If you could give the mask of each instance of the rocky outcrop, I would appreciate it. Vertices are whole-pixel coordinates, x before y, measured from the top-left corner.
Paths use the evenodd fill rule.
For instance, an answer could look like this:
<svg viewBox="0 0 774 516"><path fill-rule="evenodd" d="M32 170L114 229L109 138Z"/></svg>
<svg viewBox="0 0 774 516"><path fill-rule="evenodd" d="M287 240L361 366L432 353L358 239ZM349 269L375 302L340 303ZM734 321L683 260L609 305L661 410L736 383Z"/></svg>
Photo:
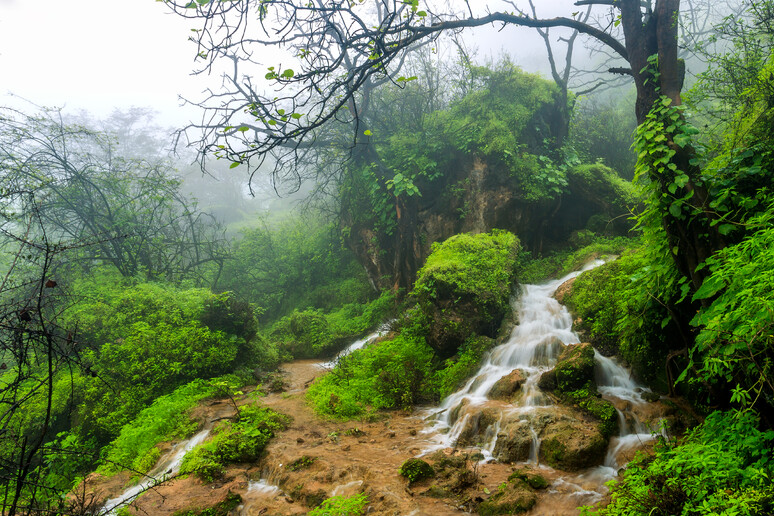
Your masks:
<svg viewBox="0 0 774 516"><path fill-rule="evenodd" d="M553 248L563 247L575 233L618 235L627 233L630 226L627 206L635 202L630 193L631 185L617 177L614 171L602 165L578 168L568 172L568 186L560 196L535 200L501 163L483 161L469 156L460 156L450 160L449 166L435 182L420 186L421 194L402 201L396 200L395 212L399 214L397 225L389 234L344 220L349 232L346 241L368 273L374 285L379 288L411 288L418 270L430 254L432 244L460 233L483 233L497 227L512 232L520 238L525 249L535 253L544 253ZM596 186L589 188L585 181L590 181Z"/></svg>

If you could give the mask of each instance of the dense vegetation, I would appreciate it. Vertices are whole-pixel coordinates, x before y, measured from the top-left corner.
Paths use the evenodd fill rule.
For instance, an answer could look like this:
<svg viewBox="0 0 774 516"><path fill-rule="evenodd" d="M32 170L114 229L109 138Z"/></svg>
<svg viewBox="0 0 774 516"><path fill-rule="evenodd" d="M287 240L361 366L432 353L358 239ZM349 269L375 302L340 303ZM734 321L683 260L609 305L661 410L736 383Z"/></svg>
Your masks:
<svg viewBox="0 0 774 516"><path fill-rule="evenodd" d="M68 493L92 470L108 476L129 468L136 477L150 471L161 454L159 443L192 435L199 427L190 410L209 396L233 396L244 385L264 382L284 359L332 357L349 342L394 318L388 335L342 358L307 390L309 405L323 417L374 419L382 412L438 401L458 389L507 330L511 296L518 282L535 282L579 267L590 256L618 254L618 258L577 278L564 300L579 320L578 330L602 353L619 355L656 393L684 395L704 420L681 439L661 440L651 453L638 456L613 486L609 506L583 509L590 514L769 514L774 512L774 381L774 196L774 105L771 2L745 2L746 11L716 26L715 37L726 40L720 55L703 46L695 50L711 62L679 107L665 91L642 115L634 137L635 161L629 152L623 103L568 102L558 85L523 71L507 60L479 67L465 60L448 68L428 63L426 54L409 64L419 75L368 91L372 103L361 119L364 143L352 149L340 126L333 127L328 144L300 168L319 179L304 212L256 217L230 233L185 193L177 171L158 149L116 143L118 132L98 131L48 110L33 116L5 108L0 115L0 228L2 232L0 303L0 431L0 476L6 513L68 512ZM287 426L287 418L251 400L215 428L212 439L188 455L181 471L213 482L230 463L258 461L269 440ZM554 391L600 421L605 437L616 434L616 414L587 380L576 382L559 364ZM330 498L310 514L357 514L369 503L364 495ZM570 137L558 144L562 114L575 105ZM593 351L588 346L572 358L593 374ZM483 199L507 191L509 201L485 213ZM412 482L424 474L414 462L400 471ZM645 69L655 81L661 72L655 56Z"/></svg>

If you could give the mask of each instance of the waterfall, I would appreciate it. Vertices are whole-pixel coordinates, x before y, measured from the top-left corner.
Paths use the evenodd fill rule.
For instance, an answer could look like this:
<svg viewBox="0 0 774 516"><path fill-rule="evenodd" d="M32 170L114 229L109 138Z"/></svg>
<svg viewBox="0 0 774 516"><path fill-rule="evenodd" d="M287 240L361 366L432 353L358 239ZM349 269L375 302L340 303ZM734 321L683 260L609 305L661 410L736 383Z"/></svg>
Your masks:
<svg viewBox="0 0 774 516"><path fill-rule="evenodd" d="M516 369L522 370L526 378L521 387L521 395L517 402L503 409L501 402L496 409L510 413L528 415L552 406L551 400L538 387L538 381L543 373L553 368L564 346L580 342L577 334L572 331L572 319L567 309L552 297L560 285L581 273L602 264L600 259L562 278L540 285L522 285L520 298L514 306L519 324L513 330L507 342L493 349L483 360L479 371L458 391L445 398L438 407L428 411L429 426L424 430L433 443L423 451L423 455L436 450L454 446L471 418L471 413L466 407L494 406L487 395L496 382ZM629 371L613 359L603 356L595 351L595 377L600 395L614 403L619 416L620 434L612 439L603 466L589 473L592 477L599 477L599 485L616 474L619 465L616 458L622 452L653 439L652 430L637 416L637 409L647 404L641 395L649 390L640 386L633 380ZM502 416L499 421L487 430L481 451L486 460L492 457ZM531 419L527 418L532 439L528 462L538 463L540 439Z"/></svg>
<svg viewBox="0 0 774 516"><path fill-rule="evenodd" d="M527 375L522 389L525 394L520 405L514 408L524 411L549 405L549 399L536 387L541 374L552 368L558 356L566 345L579 342L578 336L572 331L572 319L567 309L552 297L557 288L563 283L585 271L602 264L600 259L589 264L581 270L571 273L564 277L541 285L523 285L521 295L515 307L518 313L519 324L514 328L508 341L492 350L484 359L480 369L460 390L444 399L439 408L431 411L436 424L425 432L442 431L434 437L435 443L426 452L453 446L466 422L464 417L454 421L454 408L465 402L472 406L481 405L489 401L487 394L498 380L515 369L520 369ZM485 449L492 450L495 442L488 442ZM535 447L536 455L539 443Z"/></svg>

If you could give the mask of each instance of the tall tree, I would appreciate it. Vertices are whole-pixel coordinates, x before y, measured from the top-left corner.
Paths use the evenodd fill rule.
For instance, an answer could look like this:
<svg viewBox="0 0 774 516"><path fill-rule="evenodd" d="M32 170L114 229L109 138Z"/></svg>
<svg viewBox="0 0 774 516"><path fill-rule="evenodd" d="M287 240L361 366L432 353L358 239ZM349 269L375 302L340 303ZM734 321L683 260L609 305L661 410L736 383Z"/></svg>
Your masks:
<svg viewBox="0 0 774 516"><path fill-rule="evenodd" d="M464 11L420 6L419 0L387 0L357 1L245 0L226 2L167 0L167 4L182 16L202 18L203 24L196 34L199 57L204 60L203 72L211 71L222 59L232 67L225 78L226 90L215 93L201 105L209 114L207 123L193 127L201 130L201 153L227 157L236 162L261 161L268 153L280 151L293 154L313 143L329 121L342 117L353 122L355 143L361 142L371 134L361 126L357 107L359 91L374 77L393 77L406 53L428 39L437 38L440 34L488 25L540 28L567 27L601 42L627 64L614 70L632 77L637 93L635 112L639 123L644 125L655 108L648 130L642 133L643 145L663 143L658 153L659 160L641 169L655 187L653 197L679 269L698 289L706 273L698 266L715 250L724 245L708 205L709 199L679 107L685 71L678 54L680 0L577 0L574 5L607 9L611 22L604 25L593 24L580 10L571 15L542 19L520 12L498 10L489 4L476 7L483 13L478 15L466 0ZM245 73L243 66L262 66L255 58L271 46L288 51L285 63L293 61L298 70L278 62L264 68L266 84Z"/></svg>

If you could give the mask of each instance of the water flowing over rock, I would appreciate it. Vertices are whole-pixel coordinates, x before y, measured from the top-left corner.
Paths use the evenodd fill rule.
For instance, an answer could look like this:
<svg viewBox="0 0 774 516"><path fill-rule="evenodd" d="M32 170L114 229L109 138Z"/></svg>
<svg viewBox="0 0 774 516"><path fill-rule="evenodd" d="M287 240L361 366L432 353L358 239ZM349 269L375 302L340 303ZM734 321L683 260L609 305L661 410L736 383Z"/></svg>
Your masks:
<svg viewBox="0 0 774 516"><path fill-rule="evenodd" d="M615 476L631 451L652 440L664 407L642 410L650 406L643 397L650 392L634 382L628 370L613 359L601 355L589 344L581 343L572 329L572 319L568 311L553 296L557 288L578 275L580 271L543 285L524 285L516 307L518 324L507 341L493 349L483 361L480 370L457 392L447 397L437 409L431 409L428 418L431 424L425 431L435 443L424 452L453 447L476 447L489 460L532 463L566 472L586 472L575 476L559 476L560 492L579 497L577 505L596 502L605 491L604 482ZM597 261L588 265L586 269L602 264ZM513 496L519 499L519 490L515 489Z"/></svg>

